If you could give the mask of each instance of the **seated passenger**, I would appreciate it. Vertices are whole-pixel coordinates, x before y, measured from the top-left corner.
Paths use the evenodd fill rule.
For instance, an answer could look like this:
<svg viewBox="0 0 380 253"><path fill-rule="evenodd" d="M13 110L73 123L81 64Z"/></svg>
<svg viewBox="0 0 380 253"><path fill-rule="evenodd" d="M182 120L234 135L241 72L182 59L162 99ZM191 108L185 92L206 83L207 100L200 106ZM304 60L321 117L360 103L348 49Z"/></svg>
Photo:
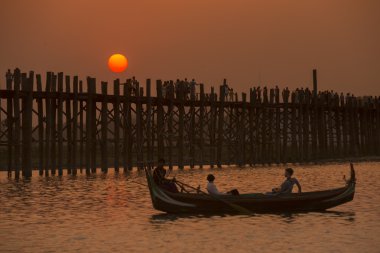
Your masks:
<svg viewBox="0 0 380 253"><path fill-rule="evenodd" d="M285 170L285 174L286 180L282 183L280 188L276 188L272 189L272 193L280 194L283 193L292 193L293 186L296 184L298 188L298 192L300 193L302 192L300 183L299 183L297 179L292 177L292 176L294 172L292 168L288 168L286 169Z"/></svg>
<svg viewBox="0 0 380 253"><path fill-rule="evenodd" d="M215 176L211 174L210 173L207 177L208 183L206 188L209 194L214 195L239 195L239 191L236 189L234 189L226 193L219 192L215 184L214 185Z"/></svg>
<svg viewBox="0 0 380 253"><path fill-rule="evenodd" d="M153 179L157 185L164 189L172 192L177 193L179 192L177 187L175 183L174 184L174 179L167 179L166 176L166 171L164 168L165 160L161 158L158 161L158 166L154 169L153 174Z"/></svg>

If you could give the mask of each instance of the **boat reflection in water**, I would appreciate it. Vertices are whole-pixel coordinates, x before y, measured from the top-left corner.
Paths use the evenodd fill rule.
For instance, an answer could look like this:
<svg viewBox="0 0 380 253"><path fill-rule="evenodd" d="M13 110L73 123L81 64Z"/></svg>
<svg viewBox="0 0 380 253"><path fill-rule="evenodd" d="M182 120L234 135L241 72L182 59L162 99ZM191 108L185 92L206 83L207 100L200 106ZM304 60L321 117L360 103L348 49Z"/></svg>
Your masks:
<svg viewBox="0 0 380 253"><path fill-rule="evenodd" d="M259 218L265 216L272 216L277 218L286 223L293 223L298 218L308 214L317 217L343 218L343 220L351 222L355 222L355 212L347 212L337 211L323 210L325 211L307 212L302 212L274 213L266 214L258 213L254 213L248 216L240 215L239 214L240 218L244 219L244 217L255 217ZM232 216L236 215L231 213L225 214L226 213L218 214L213 213L205 214L184 214L162 213L151 215L150 222L153 224L157 224L176 221L187 220L187 221L203 219L228 217L232 215Z"/></svg>

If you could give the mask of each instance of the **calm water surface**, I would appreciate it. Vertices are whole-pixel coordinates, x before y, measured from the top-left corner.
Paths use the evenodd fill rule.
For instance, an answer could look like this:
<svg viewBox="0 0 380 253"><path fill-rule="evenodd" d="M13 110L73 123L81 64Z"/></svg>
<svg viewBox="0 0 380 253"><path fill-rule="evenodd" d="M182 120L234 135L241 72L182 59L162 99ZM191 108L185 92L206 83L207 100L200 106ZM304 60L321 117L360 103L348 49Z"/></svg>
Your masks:
<svg viewBox="0 0 380 253"><path fill-rule="evenodd" d="M0 252L7 252L235 252L376 252L380 252L380 183L380 163L361 163L356 165L358 183L354 201L326 212L290 214L262 214L250 216L217 216L181 216L164 214L152 208L148 188L127 180L132 179L145 185L145 178L142 173L133 172L128 175L120 174L96 175L88 177L84 175L44 178L34 175L30 182L8 180L4 171L0 175ZM242 192L265 192L283 181L283 167L258 167L243 169L233 168L173 171L172 175L195 186L199 184L204 188L206 175L212 171L216 177L216 182L221 191L236 187ZM349 164L332 164L321 166L295 166L295 176L300 180L304 191L320 190L344 185L342 176L349 173Z"/></svg>

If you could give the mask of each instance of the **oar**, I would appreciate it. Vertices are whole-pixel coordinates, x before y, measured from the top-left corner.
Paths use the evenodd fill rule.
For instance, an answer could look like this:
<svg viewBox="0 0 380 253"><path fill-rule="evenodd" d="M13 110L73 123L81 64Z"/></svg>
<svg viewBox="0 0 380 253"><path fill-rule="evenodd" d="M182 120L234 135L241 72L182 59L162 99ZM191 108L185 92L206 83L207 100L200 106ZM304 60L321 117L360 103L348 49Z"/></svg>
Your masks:
<svg viewBox="0 0 380 253"><path fill-rule="evenodd" d="M147 187L149 186L143 183L138 182L131 179L128 179L127 177L127 181L140 185Z"/></svg>
<svg viewBox="0 0 380 253"><path fill-rule="evenodd" d="M230 202L224 199L220 198L215 195L211 194L207 194L207 193L203 191L198 188L193 187L177 180L175 180L175 182L183 185L199 192L221 202L222 202L241 214L252 215L252 213L247 209L241 206Z"/></svg>

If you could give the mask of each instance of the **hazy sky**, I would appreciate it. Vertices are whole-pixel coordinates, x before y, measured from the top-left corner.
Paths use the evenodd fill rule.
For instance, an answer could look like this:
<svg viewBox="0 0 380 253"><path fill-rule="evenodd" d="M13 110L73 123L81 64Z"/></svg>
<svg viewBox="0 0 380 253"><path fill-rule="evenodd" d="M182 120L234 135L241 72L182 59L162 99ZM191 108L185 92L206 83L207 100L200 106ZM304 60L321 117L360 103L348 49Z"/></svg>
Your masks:
<svg viewBox="0 0 380 253"><path fill-rule="evenodd" d="M157 79L195 78L208 86L220 84L223 78L227 78L232 86L239 91L247 91L251 85L263 84L295 87L311 85L311 69L318 68L320 89L331 89L358 94L380 95L380 0L321 0L317 1L301 0L228 0L193 0L189 1L175 0L112 0L61 0L0 0L0 28L1 34L0 69L3 73L9 68L19 67L25 71L32 70L43 73L49 70L57 72L62 71L68 74L77 74L84 80L87 74L109 82L116 77L124 78L134 75L141 80L148 78ZM112 74L107 67L107 58L114 52L124 53L128 58L130 66L124 74ZM0 83L4 88L4 74Z"/></svg>

